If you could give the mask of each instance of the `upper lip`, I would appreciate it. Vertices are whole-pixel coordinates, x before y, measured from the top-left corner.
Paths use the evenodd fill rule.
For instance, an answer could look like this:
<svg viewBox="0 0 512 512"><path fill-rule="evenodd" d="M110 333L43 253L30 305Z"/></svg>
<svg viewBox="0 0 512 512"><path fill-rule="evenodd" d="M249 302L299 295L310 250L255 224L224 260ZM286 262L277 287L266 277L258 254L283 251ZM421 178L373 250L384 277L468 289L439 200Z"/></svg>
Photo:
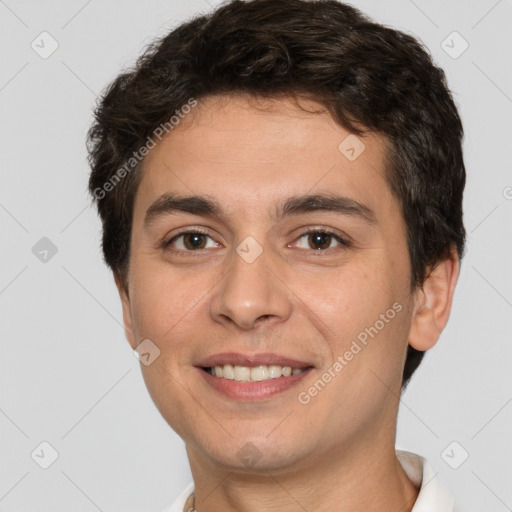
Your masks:
<svg viewBox="0 0 512 512"><path fill-rule="evenodd" d="M282 355L272 353L246 354L231 352L226 352L213 355L199 362L198 367L207 367L222 366L228 364L242 366L249 366L251 367L263 365L268 366L272 365L287 366L292 367L292 369L299 369L313 366L311 363Z"/></svg>

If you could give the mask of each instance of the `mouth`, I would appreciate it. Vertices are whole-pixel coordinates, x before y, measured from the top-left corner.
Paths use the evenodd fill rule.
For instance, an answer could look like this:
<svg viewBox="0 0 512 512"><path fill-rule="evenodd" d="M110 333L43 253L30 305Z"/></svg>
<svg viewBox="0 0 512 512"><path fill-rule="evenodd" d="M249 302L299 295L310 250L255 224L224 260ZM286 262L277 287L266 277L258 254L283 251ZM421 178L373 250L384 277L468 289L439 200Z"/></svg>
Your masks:
<svg viewBox="0 0 512 512"><path fill-rule="evenodd" d="M256 401L270 398L295 386L301 381L315 368L314 364L275 354L246 354L225 353L218 354L200 362L196 367L200 372L207 384L215 391L229 398L248 401Z"/></svg>
<svg viewBox="0 0 512 512"><path fill-rule="evenodd" d="M210 367L201 367L202 370L215 377L240 382L259 382L266 381L283 377L289 377L292 375L297 375L314 367L308 366L300 368L292 368L291 366L273 365L244 366L238 365L226 364L224 365L218 365Z"/></svg>

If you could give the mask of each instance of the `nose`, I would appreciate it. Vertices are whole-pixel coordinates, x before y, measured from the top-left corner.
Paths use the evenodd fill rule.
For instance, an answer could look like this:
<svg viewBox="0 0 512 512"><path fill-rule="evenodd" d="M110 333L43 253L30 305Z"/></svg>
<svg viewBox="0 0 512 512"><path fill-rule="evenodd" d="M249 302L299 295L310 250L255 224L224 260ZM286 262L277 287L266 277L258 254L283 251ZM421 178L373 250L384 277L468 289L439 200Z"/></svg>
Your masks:
<svg viewBox="0 0 512 512"><path fill-rule="evenodd" d="M211 317L215 322L234 325L243 330L253 329L257 323L264 323L285 321L291 314L292 305L289 299L290 292L283 282L284 272L280 265L280 260L272 260L270 250L263 250L256 260L250 262L241 257L235 250L226 261L226 274L219 284L215 289L215 293L211 296L209 308Z"/></svg>

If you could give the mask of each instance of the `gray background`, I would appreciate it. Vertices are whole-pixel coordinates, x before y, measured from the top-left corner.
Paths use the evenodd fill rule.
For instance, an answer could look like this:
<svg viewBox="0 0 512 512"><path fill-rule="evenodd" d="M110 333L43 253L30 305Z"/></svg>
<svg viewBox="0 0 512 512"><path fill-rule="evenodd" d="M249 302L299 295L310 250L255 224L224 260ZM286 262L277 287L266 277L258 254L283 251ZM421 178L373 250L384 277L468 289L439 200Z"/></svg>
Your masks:
<svg viewBox="0 0 512 512"><path fill-rule="evenodd" d="M124 337L120 304L111 275L101 260L99 223L86 194L88 171L84 142L96 96L125 66L132 64L144 45L190 15L211 10L215 1L45 1L0 0L0 109L1 170L0 211L2 246L0 253L0 391L0 510L7 512L156 511L169 504L191 479L183 443L164 422L146 391L138 363ZM466 127L465 151L468 176L464 210L469 241L450 321L437 346L426 357L401 402L397 447L423 454L466 509L493 512L512 510L512 428L511 327L512 311L512 276L510 271L512 203L509 120L512 113L511 31L512 0L449 1L403 0L383 1L352 2L379 21L416 35L428 46L438 64L445 70ZM40 467L51 453L39 444L48 441L60 455L47 470ZM51 50L52 41L40 33L47 30L59 48L45 59L31 47L32 40L40 52ZM43 260L46 241L39 242L45 236L58 248ZM465 42L452 32L457 31L470 46L459 56Z"/></svg>

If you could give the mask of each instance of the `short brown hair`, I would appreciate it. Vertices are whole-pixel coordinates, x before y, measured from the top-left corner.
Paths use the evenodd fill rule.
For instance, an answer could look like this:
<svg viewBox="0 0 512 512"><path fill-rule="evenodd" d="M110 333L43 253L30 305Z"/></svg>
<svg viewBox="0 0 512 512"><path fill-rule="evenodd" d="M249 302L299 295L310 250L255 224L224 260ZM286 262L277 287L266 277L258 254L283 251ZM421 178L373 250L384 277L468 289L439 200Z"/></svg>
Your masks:
<svg viewBox="0 0 512 512"><path fill-rule="evenodd" d="M118 76L107 88L95 112L95 121L88 134L89 161L91 166L89 189L96 203L103 225L103 250L105 261L126 286L134 199L140 177L140 167L135 161L114 185L113 179L157 128L192 98L200 99L209 95L245 93L260 97L307 96L324 105L338 123L359 136L367 130L382 134L389 143L387 179L401 206L407 229L407 240L411 264L411 287L421 286L432 267L455 248L461 260L464 252L465 232L462 216L462 199L465 182L465 170L462 151L463 128L443 71L434 64L427 49L412 36L374 22L353 7L333 0L235 0L224 4L211 13L194 17L149 46L132 69ZM403 390L425 354L409 346L403 377Z"/></svg>

